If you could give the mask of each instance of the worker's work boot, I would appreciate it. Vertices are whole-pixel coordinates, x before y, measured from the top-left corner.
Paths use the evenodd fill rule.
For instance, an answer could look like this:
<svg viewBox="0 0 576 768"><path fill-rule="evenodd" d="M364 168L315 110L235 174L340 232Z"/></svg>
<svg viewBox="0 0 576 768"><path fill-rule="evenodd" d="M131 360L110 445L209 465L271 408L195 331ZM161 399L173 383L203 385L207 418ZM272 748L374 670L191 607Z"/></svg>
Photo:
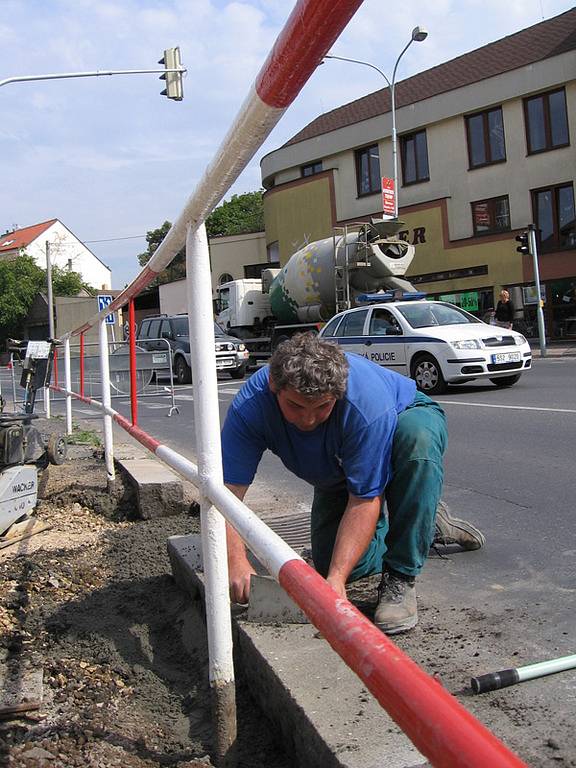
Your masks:
<svg viewBox="0 0 576 768"><path fill-rule="evenodd" d="M380 630L389 635L394 635L408 630L414 627L418 620L415 585L415 579L385 568L378 590L378 601L374 615L374 623Z"/></svg>
<svg viewBox="0 0 576 768"><path fill-rule="evenodd" d="M456 518L450 515L447 505L442 501L438 501L435 524L435 532L433 545L445 546L455 544L466 550L475 550L481 548L485 542L485 538L481 531L470 523L464 520Z"/></svg>

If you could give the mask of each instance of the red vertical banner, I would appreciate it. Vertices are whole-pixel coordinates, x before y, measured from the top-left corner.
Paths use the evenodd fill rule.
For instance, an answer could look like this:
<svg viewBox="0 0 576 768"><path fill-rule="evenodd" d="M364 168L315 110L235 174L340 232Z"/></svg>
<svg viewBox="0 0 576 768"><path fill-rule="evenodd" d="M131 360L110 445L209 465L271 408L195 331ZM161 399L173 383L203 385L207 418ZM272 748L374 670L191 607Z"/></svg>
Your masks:
<svg viewBox="0 0 576 768"><path fill-rule="evenodd" d="M393 178L381 177L382 191L382 201L383 213L386 215L395 216L396 212L395 203L395 190Z"/></svg>

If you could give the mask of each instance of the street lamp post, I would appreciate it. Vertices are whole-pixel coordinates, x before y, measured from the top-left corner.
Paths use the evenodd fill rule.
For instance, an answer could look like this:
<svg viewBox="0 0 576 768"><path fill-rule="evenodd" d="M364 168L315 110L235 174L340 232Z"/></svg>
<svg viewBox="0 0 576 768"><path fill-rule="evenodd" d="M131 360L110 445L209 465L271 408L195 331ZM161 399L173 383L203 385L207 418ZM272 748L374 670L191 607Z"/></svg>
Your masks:
<svg viewBox="0 0 576 768"><path fill-rule="evenodd" d="M396 114L395 103L395 87L396 75L399 63L405 53L413 42L423 42L429 34L424 27L418 26L412 29L411 38L399 55L395 63L391 80L387 76L380 68L371 63L360 60L328 54L323 58L346 61L367 66L377 71L385 80L390 91L391 103L392 132L391 136L392 146L394 197L394 218L398 218L398 173L397 150Z"/></svg>

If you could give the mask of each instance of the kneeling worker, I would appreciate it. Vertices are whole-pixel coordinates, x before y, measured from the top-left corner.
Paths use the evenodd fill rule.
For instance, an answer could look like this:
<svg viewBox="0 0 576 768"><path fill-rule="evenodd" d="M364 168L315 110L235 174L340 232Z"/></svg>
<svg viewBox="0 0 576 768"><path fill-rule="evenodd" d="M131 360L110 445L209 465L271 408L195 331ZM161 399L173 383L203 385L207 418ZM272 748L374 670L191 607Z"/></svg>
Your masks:
<svg viewBox="0 0 576 768"><path fill-rule="evenodd" d="M315 487L311 518L312 557L316 569L341 596L346 597L346 582L382 572L374 623L389 635L412 629L418 621L414 579L422 568L436 533L442 543L459 542L465 549L476 549L484 543L483 535L467 522L451 518L440 502L443 478L443 457L447 439L445 417L439 405L417 390L414 381L322 340L311 334L300 334L279 345L269 363L247 381L231 403L222 433L224 481L236 496L243 500L265 449L275 453L289 470ZM229 524L227 530L231 598L240 604L248 601L251 575L255 572L247 558L244 542Z"/></svg>

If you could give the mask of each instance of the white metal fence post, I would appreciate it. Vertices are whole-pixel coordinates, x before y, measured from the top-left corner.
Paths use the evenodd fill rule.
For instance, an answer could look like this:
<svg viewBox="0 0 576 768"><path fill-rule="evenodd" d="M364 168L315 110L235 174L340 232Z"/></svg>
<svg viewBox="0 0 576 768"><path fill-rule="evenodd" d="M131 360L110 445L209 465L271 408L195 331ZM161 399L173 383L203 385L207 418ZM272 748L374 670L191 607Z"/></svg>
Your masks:
<svg viewBox="0 0 576 768"><path fill-rule="evenodd" d="M66 393L66 431L68 435L72 435L72 397L68 393L72 390L71 371L70 346L70 340L67 336L64 342L65 383Z"/></svg>
<svg viewBox="0 0 576 768"><path fill-rule="evenodd" d="M111 408L110 380L109 361L109 351L107 329L105 316L99 322L99 350L101 382L101 397L102 403L105 408ZM115 475L113 449L113 440L112 417L104 412L103 419L104 445L105 453L105 460L108 490L111 492L114 487Z"/></svg>
<svg viewBox="0 0 576 768"><path fill-rule="evenodd" d="M198 466L201 494L201 526L205 587L206 614L209 652L209 672L216 737L216 761L219 766L235 764L234 747L236 739L236 708L226 542L225 519L206 497L205 490L207 481L222 482L219 410L214 338L214 325L208 244L204 223L196 230L188 229L186 245L187 295L191 345L191 364L194 389L194 412L198 454Z"/></svg>
<svg viewBox="0 0 576 768"><path fill-rule="evenodd" d="M45 417L50 420L51 417L50 402L50 393L49 384L48 382L44 388L44 405Z"/></svg>

